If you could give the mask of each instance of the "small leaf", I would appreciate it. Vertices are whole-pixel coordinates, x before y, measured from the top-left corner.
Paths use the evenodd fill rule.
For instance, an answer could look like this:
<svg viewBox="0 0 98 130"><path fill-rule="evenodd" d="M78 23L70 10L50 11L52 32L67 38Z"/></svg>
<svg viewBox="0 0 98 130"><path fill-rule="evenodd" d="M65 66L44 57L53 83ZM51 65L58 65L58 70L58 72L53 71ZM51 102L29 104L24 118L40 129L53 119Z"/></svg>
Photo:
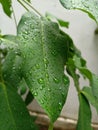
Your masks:
<svg viewBox="0 0 98 130"><path fill-rule="evenodd" d="M98 76L94 74L88 69L87 70L86 63L82 58L81 60L81 57L74 56L73 60L75 65L78 70L79 68L80 73L89 80L89 83L92 88L93 95L98 99Z"/></svg>
<svg viewBox="0 0 98 130"><path fill-rule="evenodd" d="M69 22L64 21L61 19L57 19L57 20L61 27L64 27L69 28Z"/></svg>
<svg viewBox="0 0 98 130"><path fill-rule="evenodd" d="M98 99L95 98L97 97L94 97L92 90L90 87L84 87L81 92L82 92L82 93L87 99L96 109L96 110L98 114Z"/></svg>
<svg viewBox="0 0 98 130"><path fill-rule="evenodd" d="M88 15L98 23L98 0L60 0L61 4L67 9L78 9L83 11L87 13L88 13Z"/></svg>
<svg viewBox="0 0 98 130"><path fill-rule="evenodd" d="M46 13L46 17L50 20L56 19L60 26L63 27L69 28L69 22L63 21L65 20L60 19L53 15L49 13Z"/></svg>
<svg viewBox="0 0 98 130"><path fill-rule="evenodd" d="M12 10L11 9L11 4L12 4L11 0L0 0L0 2L2 5L4 11L7 16L11 17Z"/></svg>
<svg viewBox="0 0 98 130"><path fill-rule="evenodd" d="M94 95L98 100L98 76L97 76L94 74L92 74L92 78L90 84L91 82L92 90Z"/></svg>
<svg viewBox="0 0 98 130"><path fill-rule="evenodd" d="M5 86L4 84L0 83L0 130L23 130L21 129L26 130L30 130L35 129L33 130L38 130L35 124L33 123L31 118L28 112L24 103L19 95L17 94L15 89L9 86Z"/></svg>
<svg viewBox="0 0 98 130"><path fill-rule="evenodd" d="M86 99L84 95L80 93L79 96L79 104L80 102L79 110L79 114L78 121L77 125L76 130L93 130L91 126L91 113L90 106L87 99Z"/></svg>
<svg viewBox="0 0 98 130"><path fill-rule="evenodd" d="M69 37L65 34L64 33L62 34L57 24L48 20L45 18L40 18L32 13L29 12L24 15L23 16L18 26L18 36L20 40L19 48L21 49L21 54L24 62L23 65L23 72L26 82L35 98L38 102L44 109L50 118L52 123L56 120L60 113L65 102L67 95L68 91L69 81L68 77L64 75L64 67L66 60L66 55L67 45L69 41L71 41Z"/></svg>

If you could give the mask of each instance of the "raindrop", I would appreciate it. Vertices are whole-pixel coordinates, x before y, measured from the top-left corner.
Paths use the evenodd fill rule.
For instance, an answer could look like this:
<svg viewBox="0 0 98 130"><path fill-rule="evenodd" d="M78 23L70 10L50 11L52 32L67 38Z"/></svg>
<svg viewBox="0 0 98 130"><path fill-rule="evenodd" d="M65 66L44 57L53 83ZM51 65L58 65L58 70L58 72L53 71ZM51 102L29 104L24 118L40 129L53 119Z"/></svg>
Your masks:
<svg viewBox="0 0 98 130"><path fill-rule="evenodd" d="M24 24L27 25L27 22L25 20Z"/></svg>
<svg viewBox="0 0 98 130"><path fill-rule="evenodd" d="M68 81L66 77L63 78L64 84L67 84Z"/></svg>
<svg viewBox="0 0 98 130"><path fill-rule="evenodd" d="M62 90L62 87L60 87L59 90Z"/></svg>
<svg viewBox="0 0 98 130"><path fill-rule="evenodd" d="M36 69L40 69L40 65L38 64L35 65Z"/></svg>
<svg viewBox="0 0 98 130"><path fill-rule="evenodd" d="M22 35L22 37L26 40L28 40L28 37L26 35Z"/></svg>
<svg viewBox="0 0 98 130"><path fill-rule="evenodd" d="M51 90L49 87L48 89L49 93Z"/></svg>
<svg viewBox="0 0 98 130"><path fill-rule="evenodd" d="M25 54L24 56L23 54L23 58L26 58Z"/></svg>
<svg viewBox="0 0 98 130"><path fill-rule="evenodd" d="M60 82L57 78L53 78L53 79L55 83L59 83Z"/></svg>
<svg viewBox="0 0 98 130"><path fill-rule="evenodd" d="M30 71L29 73L31 76L32 72L32 71Z"/></svg>
<svg viewBox="0 0 98 130"><path fill-rule="evenodd" d="M59 110L63 109L62 108L62 104L63 103L59 102Z"/></svg>
<svg viewBox="0 0 98 130"><path fill-rule="evenodd" d="M32 87L31 91L32 95L34 91Z"/></svg>
<svg viewBox="0 0 98 130"><path fill-rule="evenodd" d="M18 69L21 70L21 66L20 65Z"/></svg>
<svg viewBox="0 0 98 130"><path fill-rule="evenodd" d="M64 98L65 94L65 93L63 92L61 93Z"/></svg>
<svg viewBox="0 0 98 130"><path fill-rule="evenodd" d="M44 57L45 68L47 69L49 62L46 57L45 59Z"/></svg>
<svg viewBox="0 0 98 130"><path fill-rule="evenodd" d="M38 83L41 84L45 83L44 82L44 80L45 79L42 78L38 79Z"/></svg>
<svg viewBox="0 0 98 130"><path fill-rule="evenodd" d="M12 69L15 70L16 69L14 65Z"/></svg>
<svg viewBox="0 0 98 130"><path fill-rule="evenodd" d="M41 100L41 104L44 104L44 102L45 101Z"/></svg>
<svg viewBox="0 0 98 130"><path fill-rule="evenodd" d="M58 55L57 54L57 51L55 50L54 50L50 53L54 56Z"/></svg>
<svg viewBox="0 0 98 130"><path fill-rule="evenodd" d="M43 86L42 87L41 85L40 90L43 90Z"/></svg>
<svg viewBox="0 0 98 130"><path fill-rule="evenodd" d="M32 95L37 96L39 94L36 92Z"/></svg>
<svg viewBox="0 0 98 130"><path fill-rule="evenodd" d="M49 74L47 72L46 74L46 78L49 78Z"/></svg>

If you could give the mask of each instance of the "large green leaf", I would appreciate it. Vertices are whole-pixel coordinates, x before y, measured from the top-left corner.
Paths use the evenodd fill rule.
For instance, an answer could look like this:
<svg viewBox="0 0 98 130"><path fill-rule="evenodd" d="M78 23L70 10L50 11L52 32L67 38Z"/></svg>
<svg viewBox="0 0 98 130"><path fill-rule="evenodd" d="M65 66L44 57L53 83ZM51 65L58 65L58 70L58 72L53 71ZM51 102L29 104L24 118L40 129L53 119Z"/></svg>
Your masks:
<svg viewBox="0 0 98 130"><path fill-rule="evenodd" d="M7 55L3 63L3 74L4 80L16 87L17 87L21 80L24 78L32 93L39 103L42 106L49 116L52 122L54 122L57 118L58 117L65 102L67 95L69 83L69 80L67 76L65 76L64 71L64 65L67 59L67 53L69 45L70 44L72 44L72 39L71 41L70 37L60 30L57 24L50 21L44 18L40 18L35 15L31 13L28 13L23 16L21 21L18 27L18 36L5 36L1 39L0 43L5 45L9 50ZM11 45L13 45L12 49Z"/></svg>
<svg viewBox="0 0 98 130"><path fill-rule="evenodd" d="M20 40L19 46L21 50L21 54L24 62L23 63L23 72L25 80L31 91L34 96L41 106L42 106L49 116L52 122L56 120L60 113L65 102L68 91L69 82L68 77L64 75L64 65L66 61L67 44L68 44L70 40L72 42L68 36L60 31L58 25L44 18L40 18L32 13L28 12L22 18L19 24L18 29L18 36Z"/></svg>
<svg viewBox="0 0 98 130"><path fill-rule="evenodd" d="M0 2L2 5L4 12L9 16L11 16L12 11L11 8L11 4L12 4L11 0L0 0Z"/></svg>
<svg viewBox="0 0 98 130"><path fill-rule="evenodd" d="M60 0L61 4L67 9L78 9L83 11L87 13L88 13L88 15L98 23L98 0Z"/></svg>
<svg viewBox="0 0 98 130"><path fill-rule="evenodd" d="M29 114L24 103L23 102L21 98L16 92L16 90L13 90L15 89L9 86L6 86L2 83L0 83L0 130L23 130L21 129L26 130L37 130L37 128L33 123Z"/></svg>
<svg viewBox="0 0 98 130"><path fill-rule="evenodd" d="M98 99L95 97L94 96L91 88L89 87L84 87L81 92L82 92L82 93L88 100L96 109L96 110L98 114Z"/></svg>
<svg viewBox="0 0 98 130"><path fill-rule="evenodd" d="M86 100L85 96L80 93L79 96L79 100L80 104L79 109L79 114L77 126L76 130L93 130L91 126L91 113L90 106L87 99Z"/></svg>

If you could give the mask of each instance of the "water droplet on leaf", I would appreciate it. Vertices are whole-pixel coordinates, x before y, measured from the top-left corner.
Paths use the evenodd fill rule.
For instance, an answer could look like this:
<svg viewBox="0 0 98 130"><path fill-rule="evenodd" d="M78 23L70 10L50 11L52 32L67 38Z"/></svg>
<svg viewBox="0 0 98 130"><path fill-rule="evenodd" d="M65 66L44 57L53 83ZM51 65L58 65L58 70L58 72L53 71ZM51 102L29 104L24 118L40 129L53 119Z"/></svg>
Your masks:
<svg viewBox="0 0 98 130"><path fill-rule="evenodd" d="M45 83L44 82L44 80L45 79L42 78L38 79L38 83L41 84Z"/></svg>
<svg viewBox="0 0 98 130"><path fill-rule="evenodd" d="M60 101L59 103L59 108L60 112L62 108L62 103Z"/></svg>
<svg viewBox="0 0 98 130"><path fill-rule="evenodd" d="M41 104L44 104L44 102L45 101L41 100Z"/></svg>
<svg viewBox="0 0 98 130"><path fill-rule="evenodd" d="M42 87L41 85L40 90L43 90L43 86Z"/></svg>
<svg viewBox="0 0 98 130"><path fill-rule="evenodd" d="M46 74L46 78L49 78L49 74L47 72Z"/></svg>
<svg viewBox="0 0 98 130"><path fill-rule="evenodd" d="M56 77L54 78L53 79L55 83L59 83L60 82Z"/></svg>
<svg viewBox="0 0 98 130"><path fill-rule="evenodd" d="M65 85L66 83L67 85L68 81L67 77L64 76L63 80Z"/></svg>
<svg viewBox="0 0 98 130"><path fill-rule="evenodd" d="M54 56L58 55L57 54L57 51L55 50L54 50L50 53Z"/></svg>
<svg viewBox="0 0 98 130"><path fill-rule="evenodd" d="M36 92L35 91L34 96L37 96L39 94Z"/></svg>
<svg viewBox="0 0 98 130"><path fill-rule="evenodd" d="M40 65L38 64L35 65L36 69L40 69Z"/></svg>
<svg viewBox="0 0 98 130"><path fill-rule="evenodd" d="M49 87L48 89L49 93L51 90Z"/></svg>

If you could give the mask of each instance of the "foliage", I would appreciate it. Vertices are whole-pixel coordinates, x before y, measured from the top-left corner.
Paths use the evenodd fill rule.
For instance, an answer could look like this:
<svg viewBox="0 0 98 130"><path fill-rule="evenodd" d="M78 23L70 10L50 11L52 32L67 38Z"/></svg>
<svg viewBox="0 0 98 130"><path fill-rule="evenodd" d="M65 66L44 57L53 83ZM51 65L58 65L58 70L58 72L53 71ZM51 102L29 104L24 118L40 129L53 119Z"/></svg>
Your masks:
<svg viewBox="0 0 98 130"><path fill-rule="evenodd" d="M28 11L22 16L17 28L17 36L11 35L0 35L0 130L7 130L12 129L10 130L16 129L14 130L26 129L30 130L34 129L38 129L36 125L33 122L26 108L26 104L27 105L35 98L43 109L45 110L48 115L50 119L50 125L49 130L52 130L53 124L59 116L67 97L70 82L68 77L64 73L64 66L66 67L66 71L68 75L72 77L78 94L80 106L79 107L79 113L77 125L76 130L82 130L86 129L88 130L92 130L91 124L91 120L92 114L91 115L90 103L94 106L98 113L98 77L89 70L86 66L86 61L82 57L80 52L75 46L71 38L66 33L61 30L59 26L64 26L68 28L69 23L55 17L55 16L48 14L44 17L37 11L31 5L29 0L17 0L24 8L28 10L25 4L31 7L32 9L38 13L36 14L33 12ZM65 8L72 9L79 9L89 14L89 16L98 22L98 3L96 0L92 1L90 0L86 1L82 0L75 1L69 0L70 1L63 0L59 0ZM3 1L1 0L0 2L2 5L5 13L9 16L11 16L12 1L6 1L8 0ZM80 90L79 77L81 76L88 79L89 85L84 87ZM29 91L27 96L25 102L21 100L21 95L25 93L27 88ZM58 21L56 22L52 21L53 17ZM18 91L20 91L20 96L19 97ZM3 125L6 123L8 125ZM96 5L96 8L93 7Z"/></svg>

